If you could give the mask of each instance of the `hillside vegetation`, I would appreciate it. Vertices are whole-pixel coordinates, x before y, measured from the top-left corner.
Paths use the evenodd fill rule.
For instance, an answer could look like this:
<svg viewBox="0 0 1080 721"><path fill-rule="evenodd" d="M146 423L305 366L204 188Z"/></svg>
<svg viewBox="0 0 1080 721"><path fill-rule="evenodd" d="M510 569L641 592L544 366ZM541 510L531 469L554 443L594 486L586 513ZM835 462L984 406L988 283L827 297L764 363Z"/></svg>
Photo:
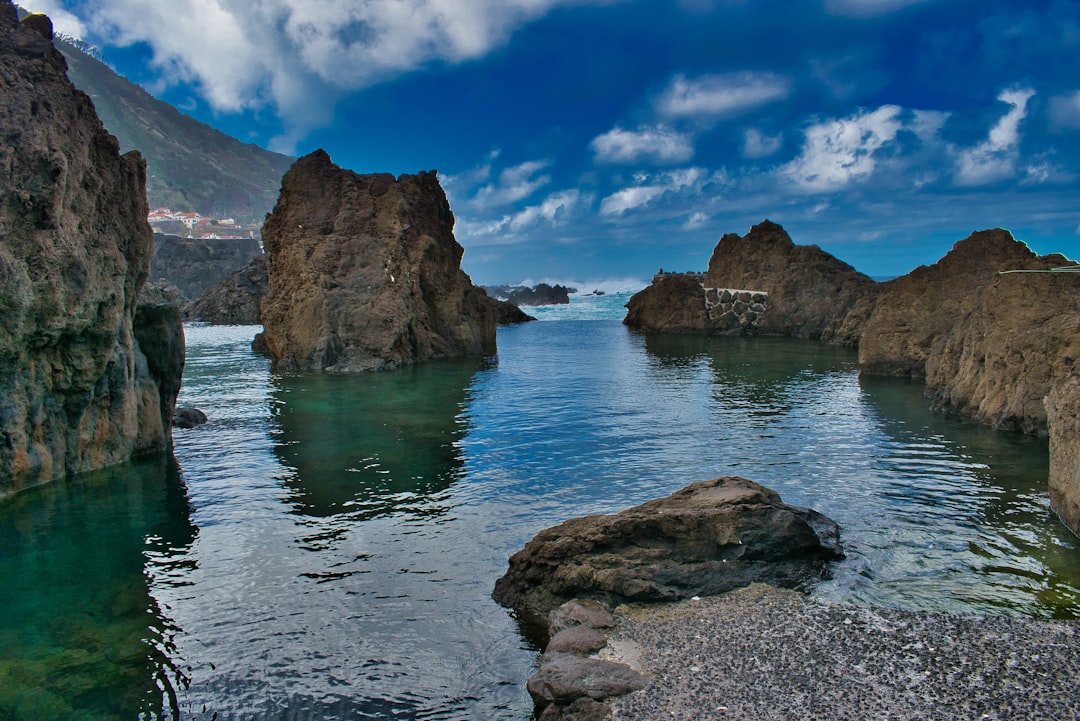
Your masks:
<svg viewBox="0 0 1080 721"><path fill-rule="evenodd" d="M296 159L242 142L180 112L174 107L153 97L139 86L114 73L107 65L60 38L53 41L67 59L69 79L90 97L107 130L118 138L122 151L138 149L146 159L148 168L147 195L151 207L166 207L181 211L195 211L210 217L231 217L240 222L261 223L276 201L282 176Z"/></svg>

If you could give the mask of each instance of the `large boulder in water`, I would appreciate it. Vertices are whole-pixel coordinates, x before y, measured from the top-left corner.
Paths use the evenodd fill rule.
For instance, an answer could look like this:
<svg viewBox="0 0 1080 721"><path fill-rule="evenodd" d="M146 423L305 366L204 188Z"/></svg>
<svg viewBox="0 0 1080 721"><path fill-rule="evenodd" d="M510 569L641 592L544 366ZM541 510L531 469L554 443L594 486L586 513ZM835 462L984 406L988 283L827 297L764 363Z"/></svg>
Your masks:
<svg viewBox="0 0 1080 721"><path fill-rule="evenodd" d="M19 23L14 5L0 0L0 182L0 382L0 496L35 483L128 460L134 455L165 449L171 441L170 421L183 363L183 337L178 314L151 305L137 318L139 292L147 278L153 247L145 190L145 163L136 151L121 156L117 140L105 131L89 98L69 83L64 57L53 48L51 22L39 14Z"/></svg>
<svg viewBox="0 0 1080 721"><path fill-rule="evenodd" d="M263 229L269 287L260 307L264 331L259 344L271 355L277 368L346 371L377 370L440 357L493 354L495 350L496 312L483 290L475 287L459 265L464 251L453 236L454 217L434 171L395 178L388 174L360 175L336 166L321 149L298 160L283 178L279 200Z"/></svg>
<svg viewBox="0 0 1080 721"><path fill-rule="evenodd" d="M497 581L492 597L501 604L513 608L532 624L542 621L550 611L573 598L593 598L607 603L671 601L721 593L759 581L790 588L817 577L825 568L827 561L843 558L837 524L817 511L784 504L776 492L741 477L725 477L692 484L665 498L654 500L612 515L597 515L575 518L541 532L510 558L508 571Z"/></svg>

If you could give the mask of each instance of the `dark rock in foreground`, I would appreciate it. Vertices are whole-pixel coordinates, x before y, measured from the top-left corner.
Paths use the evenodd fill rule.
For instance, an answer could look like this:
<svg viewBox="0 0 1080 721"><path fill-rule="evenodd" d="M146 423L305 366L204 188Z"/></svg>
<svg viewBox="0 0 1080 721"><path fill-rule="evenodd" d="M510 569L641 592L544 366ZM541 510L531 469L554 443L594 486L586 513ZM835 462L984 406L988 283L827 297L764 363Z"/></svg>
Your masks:
<svg viewBox="0 0 1080 721"><path fill-rule="evenodd" d="M817 512L784 504L776 492L739 477L726 477L692 484L670 495L615 514L576 518L540 532L510 559L508 572L496 582L493 599L505 606L514 608L526 621L542 621L550 610L573 598L595 598L607 603L672 601L699 595L714 595L758 581L792 588L817 577L825 570L827 561L843 558L837 523Z"/></svg>
<svg viewBox="0 0 1080 721"><path fill-rule="evenodd" d="M489 355L495 352L496 312L483 290L475 287L459 266L464 251L453 236L454 217L434 171L395 178L389 174L359 175L334 165L321 149L297 161L284 177L279 201L263 229L269 289L261 304L261 317L265 330L260 342L280 369L315 369L347 372L377 370L435 358L468 355Z"/></svg>
<svg viewBox="0 0 1080 721"><path fill-rule="evenodd" d="M44 15L30 16L20 25L13 4L0 0L0 167L5 168L0 183L0 338L0 496L61 476L124 462L136 455L161 451L171 444L170 422L183 364L183 332L175 306L140 305L138 295L148 276L153 246L145 192L145 163L136 151L120 156L118 142L105 131L89 98L69 83L64 58L53 48L51 23Z"/></svg>

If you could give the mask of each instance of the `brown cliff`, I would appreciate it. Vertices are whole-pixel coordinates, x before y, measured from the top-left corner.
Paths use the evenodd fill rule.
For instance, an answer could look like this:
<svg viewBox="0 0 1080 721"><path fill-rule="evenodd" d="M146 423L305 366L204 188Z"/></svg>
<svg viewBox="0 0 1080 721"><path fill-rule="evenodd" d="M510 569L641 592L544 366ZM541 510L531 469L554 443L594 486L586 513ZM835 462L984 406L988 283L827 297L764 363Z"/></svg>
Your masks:
<svg viewBox="0 0 1080 721"><path fill-rule="evenodd" d="M920 377L926 374L926 363L934 344L952 334L955 324L975 307L982 293L995 279L999 271L1030 266L1037 257L1026 245L1016 240L1005 230L993 229L973 233L967 238L956 243L951 251L934 265L920 267L901 277L884 284L863 325L859 339L860 369L869 374L905 377Z"/></svg>
<svg viewBox="0 0 1080 721"><path fill-rule="evenodd" d="M260 305L264 332L259 341L280 368L344 371L377 370L428 359L473 354L490 354L495 351L496 313L483 290L475 287L459 266L464 251L453 236L454 217L434 171L395 178L389 174L359 175L334 165L321 149L297 161L283 178L280 198L263 231L270 290Z"/></svg>
<svg viewBox="0 0 1080 721"><path fill-rule="evenodd" d="M171 439L169 425L183 361L182 329L176 314L152 304L137 317L139 291L147 277L153 241L146 219L145 164L137 152L120 156L118 142L103 129L90 100L67 80L65 60L51 45L51 23L43 16L30 16L20 25L13 4L0 0L0 274L0 484L0 495L60 476L125 461L135 454L166 449Z"/></svg>
<svg viewBox="0 0 1080 721"><path fill-rule="evenodd" d="M1080 535L1080 376L1070 375L1055 381L1045 401L1048 416L1049 436L1049 488L1051 504L1064 522L1076 533Z"/></svg>

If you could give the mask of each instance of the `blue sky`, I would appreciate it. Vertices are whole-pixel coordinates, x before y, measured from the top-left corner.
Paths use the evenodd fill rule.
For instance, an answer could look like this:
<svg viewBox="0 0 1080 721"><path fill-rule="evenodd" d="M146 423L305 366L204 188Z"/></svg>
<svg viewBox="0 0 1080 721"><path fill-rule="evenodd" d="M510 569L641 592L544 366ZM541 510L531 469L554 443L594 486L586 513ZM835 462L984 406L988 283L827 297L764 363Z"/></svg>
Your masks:
<svg viewBox="0 0 1080 721"><path fill-rule="evenodd" d="M936 259L973 230L1004 226L1038 252L1080 257L1080 1L850 0L199 0L34 0L20 4L51 14L58 29L93 43L117 71L201 120L246 141L296 155L324 147L338 164L361 173L438 170L457 219L456 235L466 250L464 266L477 282L566 281L633 285L659 269L703 269L718 238L768 218L785 226L796 243L817 245L875 277L898 275Z"/></svg>

